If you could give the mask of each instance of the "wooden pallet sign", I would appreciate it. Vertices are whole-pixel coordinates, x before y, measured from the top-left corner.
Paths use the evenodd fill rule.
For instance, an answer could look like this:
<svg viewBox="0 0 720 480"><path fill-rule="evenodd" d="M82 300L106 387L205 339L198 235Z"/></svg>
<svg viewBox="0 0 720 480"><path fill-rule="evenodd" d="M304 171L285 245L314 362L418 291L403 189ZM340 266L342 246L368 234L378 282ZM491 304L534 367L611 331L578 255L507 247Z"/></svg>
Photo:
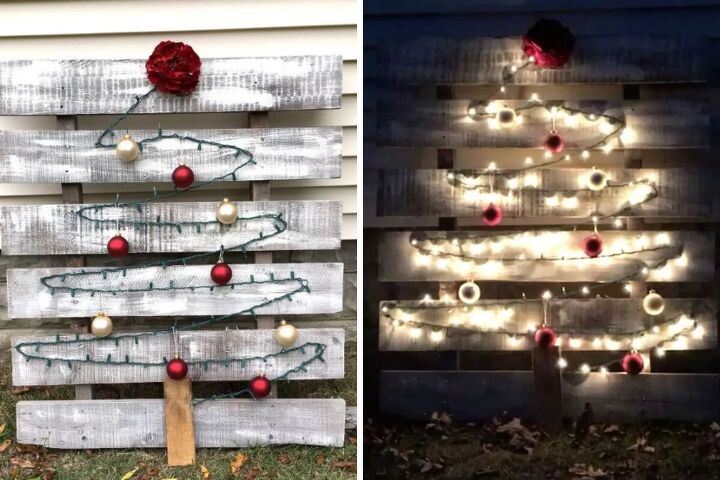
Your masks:
<svg viewBox="0 0 720 480"><path fill-rule="evenodd" d="M345 401L341 399L280 399L242 400L212 400L193 405L196 446L200 448L239 448L269 445L298 444L341 447L344 443L345 415ZM24 444L42 445L51 448L74 449L103 448L163 448L167 443L164 419L164 399L134 399L129 400L43 401L22 401L17 403L17 441Z"/></svg>
<svg viewBox="0 0 720 480"><path fill-rule="evenodd" d="M337 178L341 173L342 130L338 127L309 127L304 128L187 130L181 131L163 130L163 134L180 136L146 144L141 156L130 164L118 161L114 149L98 148L94 145L101 131L0 131L0 182L28 183L45 182L117 183L124 182L169 182L171 173L181 160L192 167L197 181L207 181L228 174L239 161L234 156L236 152L208 147L198 149L196 145L181 139L186 136L212 139L218 142L243 148L251 152L255 163L247 165L236 171L236 181L320 178ZM128 134L139 140L157 135L157 131L133 130ZM116 143L119 139L117 135L111 143Z"/></svg>
<svg viewBox="0 0 720 480"><path fill-rule="evenodd" d="M595 215L602 217L620 213L624 216L665 217L690 217L710 220L718 214L711 200L716 183L714 172L693 168L651 169L629 169L605 168L601 170L607 177L609 185L598 192L588 188L590 176L597 172L591 169L545 169L525 172L501 171L493 176L482 170L385 170L380 172L378 189L377 214L383 216L479 217L490 202L502 208L504 218L570 217L587 219ZM493 193L489 186L493 182Z"/></svg>
<svg viewBox="0 0 720 480"><path fill-rule="evenodd" d="M462 281L472 278L490 281L541 282L612 282L641 279L653 282L709 281L714 278L714 234L681 231L673 232L639 232L605 231L600 232L605 249L598 258L587 257L582 250L583 240L592 232L572 231L556 231L508 232L483 230L450 232L392 232L381 235L379 250L379 281Z"/></svg>
<svg viewBox="0 0 720 480"><path fill-rule="evenodd" d="M562 383L563 397L563 416L575 419L580 415L586 403L591 403L596 421L676 420L681 421L710 421L717 418L720 405L719 375L705 374L671 374L655 373L647 375L630 376L624 373L591 373L587 374L564 374ZM533 373L529 371L383 371L380 380L380 403L383 413L412 419L428 420L435 411L449 412L455 421L472 421L491 418L504 413L524 418L535 416ZM475 403L468 398L484 399Z"/></svg>
<svg viewBox="0 0 720 480"><path fill-rule="evenodd" d="M248 251L336 249L340 246L342 210L341 201L268 201L264 202L236 202L239 218L233 225L223 225L216 221L215 211L217 206L215 202L151 203L143 205L139 211L135 208L110 207L97 211L85 209L84 216L106 222L99 225L80 217L76 212L87 205L76 204L4 206L0 208L2 244L3 253L10 255L69 254L106 254L108 240L120 231L130 244L131 252L140 253L183 252L200 252L238 245L257 239L248 245ZM183 222L214 222L199 229L189 226L180 230L152 225L159 217L162 221ZM115 220L145 222L144 226L135 228L121 224L119 230Z"/></svg>
<svg viewBox="0 0 720 480"><path fill-rule="evenodd" d="M383 301L380 305L379 332L379 347L381 351L488 351L503 350L526 351L534 345L534 332L543 322L543 306L541 300L483 300L469 306L457 301ZM665 309L661 315L653 317L643 312L642 299L589 298L585 299L554 299L549 303L548 322L559 336L561 345L568 351L589 351L648 350L671 337L681 329L688 331L680 343L673 341L664 346L664 350L713 349L717 344L716 308L712 299L665 299Z"/></svg>
<svg viewBox="0 0 720 480"><path fill-rule="evenodd" d="M228 284L222 287L213 286L208 265L156 267L134 270L130 267L108 274L105 279L101 273L94 278L68 277L64 283L65 287L77 288L75 295L66 291L53 292L40 282L43 277L68 273L88 272L102 272L104 268L8 269L8 317L15 318L91 317L101 310L111 316L155 316L178 315L189 316L234 314L261 304L270 299L278 300L254 309L256 315L273 315L335 313L342 310L343 265L339 263L300 264L263 265L247 264L232 265L234 288ZM80 288L116 290L117 295L83 292ZM158 289L150 291L142 290L152 282ZM300 291L305 281L311 292ZM291 300L283 299L288 293L292 296ZM173 290L161 289L170 286L172 281ZM63 285L62 280L55 279L59 285ZM253 315L249 310L242 315Z"/></svg>
<svg viewBox="0 0 720 480"><path fill-rule="evenodd" d="M706 41L701 37L659 36L578 36L571 56L567 64L557 69L528 68L519 71L510 82L517 85L612 83L628 84L633 83L703 82L707 80ZM487 37L418 37L408 40L389 42L383 45L378 54L378 66L382 76L396 84L482 84L495 85L500 84L509 66L522 64L526 60L520 37L491 38Z"/></svg>
<svg viewBox="0 0 720 480"><path fill-rule="evenodd" d="M293 110L339 108L341 100L342 60L340 56L298 56L294 57L203 58L202 73L197 89L190 96L168 95L152 95L137 107L134 113L181 113ZM138 95L149 91L145 65L146 59L126 60L20 60L0 62L0 115L59 115L114 114L124 113Z"/></svg>
<svg viewBox="0 0 720 480"><path fill-rule="evenodd" d="M542 141L551 129L549 117L544 109L536 109L523 116L523 124L507 129L493 128L486 119L476 120L469 115L470 108L480 108L475 100L422 100L409 98L378 101L377 128L377 141L380 146L431 146L448 148L469 147L496 148L542 148ZM620 103L604 101L585 100L577 102L562 102L563 105L596 115L604 114L623 119L632 135L627 137L622 147L628 149L691 148L704 148L709 146L709 119L707 102L690 100L644 101L628 101ZM564 127L561 118L556 126L562 134L567 149L583 149L598 142L604 137L598 120L580 119L571 127ZM524 100L508 100L505 104L514 109L527 104Z"/></svg>

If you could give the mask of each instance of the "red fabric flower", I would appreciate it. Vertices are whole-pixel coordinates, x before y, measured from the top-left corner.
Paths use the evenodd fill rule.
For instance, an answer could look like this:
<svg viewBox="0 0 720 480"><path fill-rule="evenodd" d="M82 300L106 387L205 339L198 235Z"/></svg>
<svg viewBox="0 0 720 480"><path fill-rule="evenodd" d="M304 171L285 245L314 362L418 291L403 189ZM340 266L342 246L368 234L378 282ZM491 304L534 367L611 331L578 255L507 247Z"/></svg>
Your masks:
<svg viewBox="0 0 720 480"><path fill-rule="evenodd" d="M523 49L526 55L535 57L535 62L538 66L548 68L555 68L563 66L568 60L575 44L575 40L574 36L567 27L555 20L541 19L523 36Z"/></svg>
<svg viewBox="0 0 720 480"><path fill-rule="evenodd" d="M188 95L195 89L199 81L201 62L200 58L190 46L181 42L163 41L158 44L146 63L148 79L160 92Z"/></svg>

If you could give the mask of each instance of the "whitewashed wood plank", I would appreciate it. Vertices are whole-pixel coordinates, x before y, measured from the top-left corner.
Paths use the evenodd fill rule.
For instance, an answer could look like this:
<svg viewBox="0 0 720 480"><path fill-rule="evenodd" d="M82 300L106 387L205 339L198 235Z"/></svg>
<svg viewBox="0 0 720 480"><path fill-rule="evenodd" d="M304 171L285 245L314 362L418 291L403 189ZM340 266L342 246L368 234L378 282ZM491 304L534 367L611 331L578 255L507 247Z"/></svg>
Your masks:
<svg viewBox="0 0 720 480"><path fill-rule="evenodd" d="M454 318L466 321L473 317L473 309L465 313L463 304L444 307L438 302L431 304L418 301L381 301L379 328L379 350L384 351L462 351L503 350L526 351L534 346L534 340L528 330L543 323L542 302L533 300L507 305L501 302L513 303L519 300L482 300L471 307L489 313L496 319L503 318L502 328L506 331L517 335L515 341L511 341L507 334L494 333L489 331L479 332L480 328L465 323L467 330L450 330L439 343L430 339L431 326L450 327ZM593 345L593 339L607 335L620 335L642 331L646 332L638 346L638 350L645 350L668 337L667 330L654 334L651 327L663 325L684 314L696 321L706 332L702 338L687 337L687 346L681 349L714 349L717 343L716 309L713 301L708 299L667 298L664 314L653 318L642 311L642 299L591 298L586 299L552 299L549 305L548 322L559 334L566 350L593 351L610 350L607 344ZM425 325L419 337L410 336L408 327L392 326L392 320L396 318L402 318ZM569 338L580 340L582 344L577 349L570 346ZM666 350L680 349L673 342L664 346ZM502 317L502 311L507 309L512 313L506 317ZM627 337L628 344L633 337Z"/></svg>
<svg viewBox="0 0 720 480"><path fill-rule="evenodd" d="M636 187L630 186L607 188L599 192L587 191L587 179L592 169L541 169L517 174L509 170L502 171L495 175L493 203L502 207L504 218L566 217L575 218L589 218L594 215L602 217L622 211L623 216L694 217L712 219L716 214L712 200L716 183L714 172L696 168L650 169L631 169L603 168L612 186L648 180L659 189L657 197L647 202L635 205L629 204ZM460 171L423 169L419 170L383 170L379 178L377 210L379 216L409 216L480 217L490 195L490 178L486 171L464 170ZM554 197L558 199L577 198L577 206L568 206L559 201L554 205L549 205L547 199ZM461 181L477 183L479 189L463 187ZM510 182L516 183L511 193L508 186ZM536 187L524 188L528 184Z"/></svg>
<svg viewBox="0 0 720 480"><path fill-rule="evenodd" d="M136 108L135 113L223 112L242 111L297 110L335 108L340 107L342 80L342 61L341 56L322 56L223 58L203 58L202 62L200 84L190 96L182 96L153 93ZM128 59L124 60L26 60L0 62L0 115L41 115L108 114L124 113L132 104L136 95L142 95L150 89L145 70L145 59Z"/></svg>
<svg viewBox="0 0 720 480"><path fill-rule="evenodd" d="M107 254L107 241L118 232L115 220L155 222L158 216L164 221L174 222L215 221L198 231L194 226L185 226L180 233L175 228L150 226L132 228L121 225L119 230L130 244L130 252L137 253L176 252L203 252L241 244L259 236L261 232L266 236L276 232L275 226L282 227L280 223L270 218L235 222L231 227L215 222L216 202L198 202L176 203L155 202L146 204L141 214L134 208L109 208L95 212L89 209L84 215L93 218L114 220L97 228L93 222L81 219L75 212L88 205L75 204L2 206L0 212L3 255L56 254ZM288 227L281 233L251 244L248 251L336 249L340 247L342 204L334 201L268 201L264 202L236 202L239 217L249 217L264 214L281 214Z"/></svg>
<svg viewBox="0 0 720 480"><path fill-rule="evenodd" d="M585 258L581 248L583 239L591 233L587 231L544 231L540 230L527 233L521 246L504 246L500 254L488 254L490 246L486 241L486 252L477 255L482 258L516 258L524 253L528 259L539 258L538 250L544 244L543 251L557 253L572 258L583 258L575 261L517 261L481 263L475 271L463 271L451 265L441 266L434 262L418 264L420 254L410 243L411 232L390 232L382 235L379 247L379 280L384 281L463 281L473 277L483 281L548 282L616 282L627 278L630 274L642 276L640 262L653 266L659 261L679 252L659 250L628 254L612 257ZM687 266L681 266L672 259L665 268L651 269L645 279L650 282L708 281L714 279L714 234L710 232L640 232L600 231L606 253L624 248L627 252L642 249L640 243L645 242L651 249L659 235L667 236L672 246L682 246L682 253L687 261ZM480 231L437 232L415 232L413 234L435 239L492 236L509 232L484 230ZM517 235L526 235L518 231Z"/></svg>
<svg viewBox="0 0 720 480"><path fill-rule="evenodd" d="M577 36L575 47L567 64L557 69L526 68L518 72L508 83L527 85L567 83L650 83L707 81L707 74L705 40L700 37L659 36L617 36ZM501 84L504 70L511 64L521 65L526 58L522 50L521 37L505 37L501 38L479 37L456 38L452 37L421 37L386 44L379 52L378 60L380 71L394 82L408 84Z"/></svg>
<svg viewBox="0 0 720 480"><path fill-rule="evenodd" d="M247 400L211 400L193 406L197 448L235 448L267 445L298 444L341 447L344 443L345 417L345 401L341 399L285 399ZM43 401L22 401L17 403L17 442L66 449L107 448L160 448L166 446L163 399L136 399L129 400Z"/></svg>
<svg viewBox="0 0 720 480"><path fill-rule="evenodd" d="M143 151L136 161L127 163L118 160L113 149L94 147L101 131L17 131L0 131L0 182L14 183L59 182L108 183L133 182L169 182L173 170L182 162L193 168L196 182L208 181L227 174L244 161L244 157L234 158L234 151L209 147L198 150L196 144L178 139L169 139L145 144ZM187 130L163 130L163 134L185 135L240 147L253 153L256 164L247 165L236 172L237 181L318 178L335 178L340 176L342 139L342 129L338 127L318 128ZM129 133L137 140L153 137L158 131L134 130ZM114 138L119 141L119 132Z"/></svg>
<svg viewBox="0 0 720 480"><path fill-rule="evenodd" d="M83 287L97 289L122 289L145 288L152 282L157 286L169 286L172 280L176 290L144 292L123 292L115 294L94 294L77 292L74 297L68 291L58 291L54 294L39 281L45 276L84 271L89 272L101 272L101 268L8 269L8 317L13 318L80 317L96 315L100 309L110 316L227 315L247 309L271 299L279 298L300 288L298 279L305 279L311 291L294 294L291 301L280 300L255 310L256 315L271 315L332 313L342 311L343 264L337 263L299 263L295 264L232 264L233 277L231 282L249 282L252 274L256 282L267 281L272 273L276 279L288 279L294 271L296 279L280 283L257 283L240 286L190 290L176 288L214 285L210 277L210 265L155 267L126 271L126 276L120 271L108 274L105 280L100 273L85 278L69 277L65 282L66 287Z"/></svg>
<svg viewBox="0 0 720 480"><path fill-rule="evenodd" d="M175 347L171 333L150 335L140 332L126 335L122 333L104 340L41 346L37 351L35 346L22 344L37 342L55 342L57 337L14 338L12 354L13 385L65 385L163 382L167 376L163 362L175 357ZM180 331L177 335L179 354L189 365L188 377L195 381L225 381L248 380L263 372L271 380L316 355L315 346L307 347L305 353L298 351L270 358L266 361L252 361L243 366L236 362L211 364L193 363L197 362L269 355L283 350L274 339L274 330L220 330L216 331ZM327 345L323 355L324 362L317 360L307 365L306 371L292 374L289 380L326 379L344 378L344 331L340 329L301 329L296 345L314 343ZM160 364L152 367L85 363L72 363L72 367L65 361L57 360L47 367L45 359L82 360L87 356L94 361L105 362L110 354L112 362L124 362L126 354L132 362ZM74 336L59 336L60 341L73 341ZM44 359L26 358L22 353L42 356ZM93 339L93 335L81 335L80 339Z"/></svg>
<svg viewBox="0 0 720 480"><path fill-rule="evenodd" d="M377 141L379 145L398 146L476 147L491 148L542 148L542 141L551 129L549 117L543 108L524 113L522 125L507 129L491 129L486 119L475 121L468 116L468 108L474 104L474 100L420 100L407 98L403 102L396 99L379 101L378 106L378 120ZM634 132L635 140L624 145L625 149L653 148L703 148L709 146L709 119L707 102L684 100L615 102L590 100L564 102L565 106L599 114L605 114L625 119L627 128ZM599 142L605 135L599 131L599 122L581 121L575 128L563 127L562 121L558 121L557 129L564 139L567 149L582 149ZM513 100L506 103L512 107L527 105L527 101ZM617 140L610 142L617 148Z"/></svg>

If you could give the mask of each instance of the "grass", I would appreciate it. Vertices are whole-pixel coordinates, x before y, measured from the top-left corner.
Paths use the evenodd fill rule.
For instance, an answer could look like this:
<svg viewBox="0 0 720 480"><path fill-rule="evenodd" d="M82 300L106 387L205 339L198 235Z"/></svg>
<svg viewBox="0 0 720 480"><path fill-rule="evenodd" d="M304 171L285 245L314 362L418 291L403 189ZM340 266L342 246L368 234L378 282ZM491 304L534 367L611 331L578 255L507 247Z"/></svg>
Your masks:
<svg viewBox="0 0 720 480"><path fill-rule="evenodd" d="M196 466L176 468L166 467L165 451L161 449L89 450L81 451L51 450L39 447L27 447L15 444L15 404L21 400L57 400L74 398L74 389L70 387L35 388L27 392L13 393L9 364L0 364L0 425L5 423L5 431L0 434L0 442L10 438L10 447L0 454L0 479L35 480L119 480L127 473L137 469L131 480L175 479L179 480L204 479L200 466L204 466L210 473L208 480L239 479L255 480L266 479L326 479L339 480L356 478L356 448L354 431L346 431L346 444L341 448L294 446L260 447L237 449L198 449ZM279 386L279 396L286 398L343 398L349 406L356 405L356 344L346 344L346 374L344 379L333 381L307 381L285 382ZM162 398L162 387L159 383L143 385L105 385L96 388L96 398ZM238 384L210 382L193 385L194 396L201 397L208 393L238 390ZM230 473L230 463L239 452L248 457L245 464L237 474Z"/></svg>

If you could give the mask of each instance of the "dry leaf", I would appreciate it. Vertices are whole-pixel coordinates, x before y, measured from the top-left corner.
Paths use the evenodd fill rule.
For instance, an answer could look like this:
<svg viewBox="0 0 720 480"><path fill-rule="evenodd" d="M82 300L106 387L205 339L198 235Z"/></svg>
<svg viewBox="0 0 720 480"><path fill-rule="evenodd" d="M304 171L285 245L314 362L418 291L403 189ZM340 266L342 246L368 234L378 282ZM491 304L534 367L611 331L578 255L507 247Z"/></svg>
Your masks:
<svg viewBox="0 0 720 480"><path fill-rule="evenodd" d="M332 464L333 469L334 468L345 469L354 469L355 467L355 462L347 461L337 461Z"/></svg>
<svg viewBox="0 0 720 480"><path fill-rule="evenodd" d="M20 458L14 457L9 460L12 464L22 468L30 469L34 469L36 466L34 463L29 460L22 459Z"/></svg>
<svg viewBox="0 0 720 480"><path fill-rule="evenodd" d="M128 480L134 476L138 471L138 469L137 468L130 471L126 473L126 474L122 476L120 480Z"/></svg>
<svg viewBox="0 0 720 480"><path fill-rule="evenodd" d="M11 439L6 439L6 440L1 443L3 444L0 444L0 453L2 453L6 451L8 449L12 442Z"/></svg>
<svg viewBox="0 0 720 480"><path fill-rule="evenodd" d="M0 434L1 434L5 431L6 425L7 424L3 424L1 425L0 426Z"/></svg>
<svg viewBox="0 0 720 480"><path fill-rule="evenodd" d="M610 425L603 430L603 433L619 433L620 431L620 429L618 425L613 424L611 425Z"/></svg>
<svg viewBox="0 0 720 480"><path fill-rule="evenodd" d="M206 466L202 465L199 466L202 477L200 477L204 480L208 480L210 477L210 472Z"/></svg>
<svg viewBox="0 0 720 480"><path fill-rule="evenodd" d="M318 454L316 457L315 461L317 465L321 465L325 463L326 463L326 459L325 455L321 454Z"/></svg>
<svg viewBox="0 0 720 480"><path fill-rule="evenodd" d="M713 431L720 431L720 424L716 423L718 422L714 422L710 425L710 429Z"/></svg>
<svg viewBox="0 0 720 480"><path fill-rule="evenodd" d="M263 472L260 468L256 466L251 469L247 474L245 478L245 480L254 480Z"/></svg>
<svg viewBox="0 0 720 480"><path fill-rule="evenodd" d="M235 474L240 472L248 460L248 456L240 452L239 452L230 463L230 469L231 473Z"/></svg>
<svg viewBox="0 0 720 480"><path fill-rule="evenodd" d="M283 453L279 455L279 462L283 464L289 464L291 461L290 457L287 454Z"/></svg>
<svg viewBox="0 0 720 480"><path fill-rule="evenodd" d="M12 391L13 394L19 394L28 392L32 389L31 388L26 386L21 386L23 387L14 387Z"/></svg>
<svg viewBox="0 0 720 480"><path fill-rule="evenodd" d="M585 464L576 464L569 469L569 473L580 476L590 478L599 478L607 476L607 473L600 468L596 469L591 465L586 466Z"/></svg>

